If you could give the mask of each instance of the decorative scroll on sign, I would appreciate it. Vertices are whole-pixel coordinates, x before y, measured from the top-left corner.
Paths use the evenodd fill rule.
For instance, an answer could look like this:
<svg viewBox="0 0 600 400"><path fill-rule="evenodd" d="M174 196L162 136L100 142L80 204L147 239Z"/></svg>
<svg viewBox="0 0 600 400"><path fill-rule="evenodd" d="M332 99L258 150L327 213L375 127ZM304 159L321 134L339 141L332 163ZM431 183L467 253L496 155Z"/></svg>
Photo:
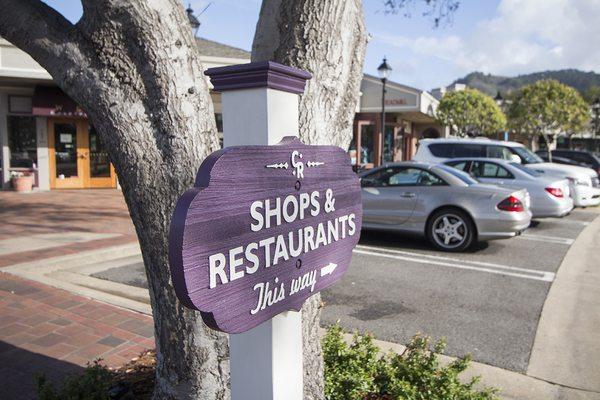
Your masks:
<svg viewBox="0 0 600 400"><path fill-rule="evenodd" d="M170 236L170 264L173 284L180 300L188 307L201 311L204 322L213 329L229 333L244 332L284 311L299 310L306 299L339 280L349 266L353 248L359 240L362 217L361 194L358 178L351 168L349 155L337 146L306 146L296 138L285 138L277 146L249 146L231 147L215 152L204 161L199 170L194 188L187 191L178 201L173 218Z"/></svg>

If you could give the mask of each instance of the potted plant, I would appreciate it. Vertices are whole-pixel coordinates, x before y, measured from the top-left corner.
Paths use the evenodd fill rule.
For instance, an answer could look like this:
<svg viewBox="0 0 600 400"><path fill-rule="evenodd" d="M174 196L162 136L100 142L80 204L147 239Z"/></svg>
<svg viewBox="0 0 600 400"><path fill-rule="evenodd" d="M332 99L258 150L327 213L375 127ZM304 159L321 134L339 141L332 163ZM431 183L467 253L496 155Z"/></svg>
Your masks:
<svg viewBox="0 0 600 400"><path fill-rule="evenodd" d="M33 177L31 173L27 172L23 172L11 171L11 183L14 191L19 192L29 192L32 190L33 182Z"/></svg>

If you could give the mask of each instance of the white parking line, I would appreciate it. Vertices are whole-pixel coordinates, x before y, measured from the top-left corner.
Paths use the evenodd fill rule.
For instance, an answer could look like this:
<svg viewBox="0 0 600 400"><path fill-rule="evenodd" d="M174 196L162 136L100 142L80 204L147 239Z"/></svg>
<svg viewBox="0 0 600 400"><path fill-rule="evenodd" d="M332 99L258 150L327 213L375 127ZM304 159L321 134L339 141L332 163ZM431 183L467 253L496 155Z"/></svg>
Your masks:
<svg viewBox="0 0 600 400"><path fill-rule="evenodd" d="M591 223L589 221L585 221L573 220L566 219L562 218L564 219L556 220L562 224L574 224L578 225L585 226L589 225Z"/></svg>
<svg viewBox="0 0 600 400"><path fill-rule="evenodd" d="M552 236L541 235L526 233L524 233L518 237L528 240L558 244L571 245L574 243L575 239Z"/></svg>
<svg viewBox="0 0 600 400"><path fill-rule="evenodd" d="M551 272L515 267L491 263L475 261L468 261L447 257L430 255L390 249L384 249L370 246L358 245L354 252L360 254L392 259L415 262L423 264L470 270L484 272L547 282L553 282L555 274Z"/></svg>

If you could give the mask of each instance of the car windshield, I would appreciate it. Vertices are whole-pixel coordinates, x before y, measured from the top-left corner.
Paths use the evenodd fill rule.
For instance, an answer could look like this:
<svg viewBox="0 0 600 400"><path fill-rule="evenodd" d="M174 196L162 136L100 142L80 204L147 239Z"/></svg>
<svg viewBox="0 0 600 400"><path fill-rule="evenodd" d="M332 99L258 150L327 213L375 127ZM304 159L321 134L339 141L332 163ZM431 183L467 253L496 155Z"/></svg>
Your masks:
<svg viewBox="0 0 600 400"><path fill-rule="evenodd" d="M520 164L515 162L511 162L510 165L529 175L534 177L538 177L542 175L540 172L527 168Z"/></svg>
<svg viewBox="0 0 600 400"><path fill-rule="evenodd" d="M528 149L524 147L513 147L512 149L522 160L524 165L525 164L531 164L540 163L544 162L543 159Z"/></svg>
<svg viewBox="0 0 600 400"><path fill-rule="evenodd" d="M466 173L455 168L449 166L443 165L438 165L437 167L442 170L448 173L449 173L462 181L468 185L478 184L479 182Z"/></svg>

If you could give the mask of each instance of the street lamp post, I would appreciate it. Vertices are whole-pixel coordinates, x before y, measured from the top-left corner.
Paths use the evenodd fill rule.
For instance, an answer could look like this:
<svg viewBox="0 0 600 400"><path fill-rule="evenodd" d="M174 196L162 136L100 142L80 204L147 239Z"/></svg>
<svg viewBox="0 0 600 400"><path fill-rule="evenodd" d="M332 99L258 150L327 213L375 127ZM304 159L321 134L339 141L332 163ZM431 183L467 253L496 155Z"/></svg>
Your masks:
<svg viewBox="0 0 600 400"><path fill-rule="evenodd" d="M377 69L380 78L382 82L382 102L381 125L381 135L380 158L380 165L383 165L384 161L385 134L385 105L386 87L387 79L392 69L388 64L386 58L384 57L383 61Z"/></svg>

